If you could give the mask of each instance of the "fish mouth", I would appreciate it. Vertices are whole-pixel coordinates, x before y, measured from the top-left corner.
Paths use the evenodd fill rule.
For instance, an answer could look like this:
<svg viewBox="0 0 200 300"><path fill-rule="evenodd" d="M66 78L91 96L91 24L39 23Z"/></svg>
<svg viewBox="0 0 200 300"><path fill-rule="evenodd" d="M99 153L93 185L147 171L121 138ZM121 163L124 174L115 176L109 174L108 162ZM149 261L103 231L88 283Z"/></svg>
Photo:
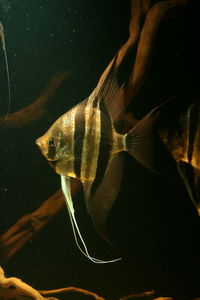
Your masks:
<svg viewBox="0 0 200 300"><path fill-rule="evenodd" d="M40 139L39 138L35 140L35 142L40 148L41 144Z"/></svg>
<svg viewBox="0 0 200 300"><path fill-rule="evenodd" d="M42 145L41 138L37 138L35 141L35 142L40 149L42 149Z"/></svg>
<svg viewBox="0 0 200 300"><path fill-rule="evenodd" d="M37 145L42 153L42 155L44 151L42 150L43 146L42 148L42 143L40 138L39 138L35 140L36 145Z"/></svg>

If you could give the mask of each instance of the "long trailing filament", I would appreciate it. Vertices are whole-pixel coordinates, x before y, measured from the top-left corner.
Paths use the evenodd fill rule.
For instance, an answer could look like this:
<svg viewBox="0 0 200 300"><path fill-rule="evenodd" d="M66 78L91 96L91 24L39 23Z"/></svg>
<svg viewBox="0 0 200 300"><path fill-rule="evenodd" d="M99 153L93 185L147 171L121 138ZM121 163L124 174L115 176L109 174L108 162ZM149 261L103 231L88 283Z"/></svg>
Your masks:
<svg viewBox="0 0 200 300"><path fill-rule="evenodd" d="M78 248L84 256L85 256L90 260L95 263L102 264L115 262L121 260L121 258L113 259L115 260L110 260L106 261L102 260L92 257L89 253L86 245L79 229L77 222L76 223L75 213L71 196L70 179L69 177L63 176L61 174L61 185L65 200L69 214L73 232L76 244ZM82 244L83 248L80 245L78 239L78 236L80 240Z"/></svg>

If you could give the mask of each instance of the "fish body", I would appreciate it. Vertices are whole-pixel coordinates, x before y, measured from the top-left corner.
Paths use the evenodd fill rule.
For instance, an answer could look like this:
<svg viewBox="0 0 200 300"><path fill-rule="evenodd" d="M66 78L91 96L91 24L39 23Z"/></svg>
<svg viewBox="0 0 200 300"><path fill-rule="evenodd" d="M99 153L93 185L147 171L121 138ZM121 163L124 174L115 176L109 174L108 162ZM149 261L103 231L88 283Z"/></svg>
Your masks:
<svg viewBox="0 0 200 300"><path fill-rule="evenodd" d="M159 132L161 138L177 164L178 170L184 182L190 197L197 210L200 216L200 101L197 100L192 103L188 104L176 117L171 119L167 126Z"/></svg>
<svg viewBox="0 0 200 300"><path fill-rule="evenodd" d="M98 165L98 161L100 158L102 147L104 151L103 156L107 158L106 165L115 153L126 150L124 136L119 134L116 132L108 115L107 115L100 110L100 100L92 97L92 94L88 99L76 106L59 118L41 138L37 140L37 144L44 149L43 153L58 174L79 179L82 183L95 180ZM49 147L45 147L48 143Z"/></svg>
<svg viewBox="0 0 200 300"><path fill-rule="evenodd" d="M92 95L86 100L74 107L58 119L41 138L36 141L43 153L56 173L60 175L78 179L82 182L84 189L84 195L88 210L98 228L101 225L97 222L94 210L92 213L90 196L95 190L94 186L102 180L108 167L113 159L121 152L126 150L126 140L125 135L118 134L115 130L112 121L108 114L101 109L102 102L100 97L96 97Z"/></svg>
<svg viewBox="0 0 200 300"><path fill-rule="evenodd" d="M35 140L41 151L57 174L61 175L61 184L68 209L76 242L77 240L75 231L77 232L84 248L84 250L77 244L81 251L94 262L105 262L92 258L89 254L86 246L79 230L75 217L72 199L69 190L70 189L69 178L75 178L81 181L84 189L84 196L87 209L97 230L103 238L107 239L105 228L107 217L119 191L123 172L123 157L119 154L126 150L126 136L117 133L113 125L113 121L105 104L107 99L109 104L114 98L117 101L116 95L119 94L119 87L116 80L116 75L112 66L110 71L102 85L97 87L88 98L71 109L59 118L49 129L43 136Z"/></svg>
<svg viewBox="0 0 200 300"><path fill-rule="evenodd" d="M110 211L116 199L120 189L123 172L124 158L123 152L127 152L147 168L154 170L153 144L154 142L154 126L162 109L162 105L152 110L127 133L123 134L119 134L115 129L114 124L115 118L120 115L124 108L123 94L117 80L117 69L115 66L116 58L115 58L106 77L101 85L97 85L96 89L92 93L87 99L74 107L59 118L49 129L43 136L35 140L41 151L55 171L61 176L61 184L72 223L73 230L76 230L84 246L86 256L91 259L85 246L76 221L74 212L73 203L69 190L70 189L69 178L75 178L80 180L84 189L84 197L87 210L97 230L102 237L109 242L106 233L106 222Z"/></svg>

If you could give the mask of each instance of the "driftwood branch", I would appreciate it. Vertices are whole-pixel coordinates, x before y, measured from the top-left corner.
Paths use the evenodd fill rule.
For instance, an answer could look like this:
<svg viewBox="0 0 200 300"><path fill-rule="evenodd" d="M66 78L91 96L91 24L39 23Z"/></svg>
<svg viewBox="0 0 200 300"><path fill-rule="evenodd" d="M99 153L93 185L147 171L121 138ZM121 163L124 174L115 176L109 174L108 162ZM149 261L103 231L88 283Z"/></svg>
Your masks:
<svg viewBox="0 0 200 300"><path fill-rule="evenodd" d="M14 277L6 278L4 272L2 268L0 266L0 287L2 288L0 291L1 294L0 295L2 300L6 300L13 299L20 295L24 295L29 296L35 299L36 300L41 300L45 299L40 294L40 293L30 286L19 279Z"/></svg>
<svg viewBox="0 0 200 300"><path fill-rule="evenodd" d="M67 288L63 288L54 290L40 291L40 294L45 296L54 295L62 293L76 293L83 294L83 295L92 297L96 300L104 300L106 299L102 297L97 295L96 293L83 289L75 287L65 287Z"/></svg>
<svg viewBox="0 0 200 300"><path fill-rule="evenodd" d="M131 19L129 25L129 37L127 41L118 52L118 56L116 64L118 68L122 65L124 61L130 54L132 48L137 44L137 52L134 65L133 66L128 81L123 88L122 93L124 96L124 108L126 109L136 94L143 84L148 73L148 68L155 38L157 33L158 28L161 21L166 15L169 12L174 8L185 5L187 4L187 0L168 0L160 2L154 5L150 8L150 0L131 0ZM109 70L113 60L112 60L103 73L97 85L101 85L101 83L105 78ZM140 29L141 17L145 15L146 17L142 28Z"/></svg>
<svg viewBox="0 0 200 300"><path fill-rule="evenodd" d="M35 300L60 300L56 297L60 294L64 295L66 293L72 293L84 295L89 297L89 299L93 298L95 300L105 300L107 299L95 293L81 288L73 287L68 287L59 289L43 291L39 291L35 289L28 284L24 282L20 279L15 277L5 277L4 270L0 266L0 300L13 300L11 299L21 300L30 299L30 297ZM133 294L120 298L119 300L141 299L142 300L176 300L171 297L163 297L156 295L156 291L147 291L141 293ZM200 300L200 298L196 298L192 300Z"/></svg>
<svg viewBox="0 0 200 300"><path fill-rule="evenodd" d="M30 299L30 297L36 300L59 300L59 298L53 296L67 293L72 293L81 294L87 296L91 299L91 297L96 300L105 300L107 299L100 296L95 293L81 288L73 287L68 287L59 289L44 291L39 291L35 289L28 284L24 282L20 279L15 277L6 277L3 270L0 265L0 300L9 300L13 299L20 300L22 295L24 299ZM157 300L174 300L170 297L156 297L156 291L146 291L146 292L135 294L129 295L121 298L118 300L139 299L146 299ZM45 297L49 295L51 297ZM198 300L197 298L193 300Z"/></svg>
<svg viewBox="0 0 200 300"><path fill-rule="evenodd" d="M9 115L5 117L0 117L0 132L5 130L24 127L24 126L40 119L47 113L47 109L46 107L49 102L53 100L53 96L58 87L63 81L66 77L70 76L70 73L66 71L62 71L64 72L59 72L55 74L55 75L50 81L42 93L39 97L35 102L16 112L12 113Z"/></svg>
<svg viewBox="0 0 200 300"><path fill-rule="evenodd" d="M32 213L25 215L19 219L15 225L14 225L0 237L0 248L1 252L0 255L0 259L1 263L5 263L8 260L32 238L37 233L48 223L50 222L53 217L57 214L64 205L64 199L61 190L59 190L43 203L37 210Z"/></svg>
<svg viewBox="0 0 200 300"><path fill-rule="evenodd" d="M92 297L96 300L105 300L105 299L97 295L96 293L88 291L84 289L73 287L69 287L55 290L45 291L38 291L20 279L15 277L8 277L10 278L5 277L4 271L1 266L0 269L0 299L3 300L20 299L20 296L25 296L30 297L36 300L59 300L58 298L52 297L42 297L44 296L48 296L54 294L67 293L71 292L80 294Z"/></svg>
<svg viewBox="0 0 200 300"><path fill-rule="evenodd" d="M156 4L151 8L147 14L140 36L137 51L135 63L134 67L131 73L128 85L127 93L126 93L128 100L132 99L138 90L144 82L148 69L148 65L150 61L150 57L153 47L154 40L160 23L165 14L170 10L180 5L184 5L188 2L185 0L170 0L168 1L164 1Z"/></svg>

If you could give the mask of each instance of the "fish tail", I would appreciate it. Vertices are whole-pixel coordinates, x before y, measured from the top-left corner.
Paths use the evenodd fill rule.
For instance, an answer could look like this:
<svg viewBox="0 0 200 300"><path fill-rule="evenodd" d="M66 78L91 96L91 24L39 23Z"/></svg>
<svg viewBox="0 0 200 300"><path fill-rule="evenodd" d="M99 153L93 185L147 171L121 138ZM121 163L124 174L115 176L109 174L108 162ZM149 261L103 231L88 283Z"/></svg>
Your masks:
<svg viewBox="0 0 200 300"><path fill-rule="evenodd" d="M154 158L153 160L154 154L153 156L154 146L155 136L154 125L156 121L158 116L154 110L148 114L133 127L125 136L126 145L126 149L130 155L134 157L141 164L149 169L153 170L154 168Z"/></svg>
<svg viewBox="0 0 200 300"><path fill-rule="evenodd" d="M176 103L175 98L173 97L153 109L142 119L125 135L126 147L126 151L132 156L141 164L145 167L154 172L164 176L171 180L179 181L178 177L179 178L175 162L159 136L159 129L160 123L169 118L170 111Z"/></svg>

